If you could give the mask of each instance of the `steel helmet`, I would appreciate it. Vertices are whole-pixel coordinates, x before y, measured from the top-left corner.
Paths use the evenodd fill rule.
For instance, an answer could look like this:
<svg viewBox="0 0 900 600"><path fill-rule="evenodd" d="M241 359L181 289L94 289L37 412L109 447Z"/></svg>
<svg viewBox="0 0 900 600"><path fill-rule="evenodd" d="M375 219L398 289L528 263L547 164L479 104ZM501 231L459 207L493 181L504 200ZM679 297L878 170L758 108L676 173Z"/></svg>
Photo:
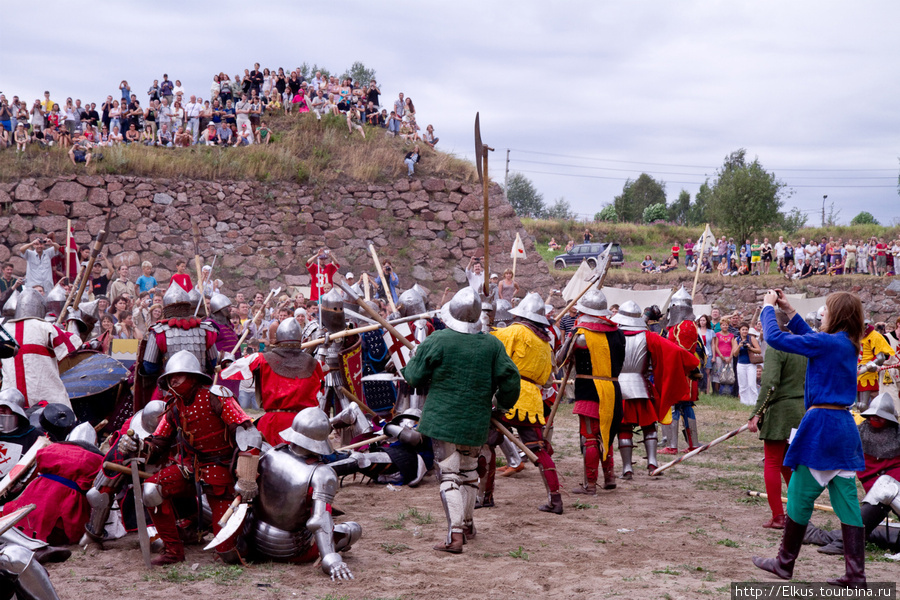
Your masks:
<svg viewBox="0 0 900 600"><path fill-rule="evenodd" d="M647 323L643 318L643 313L641 308L636 302L629 300L622 304L616 314L612 316L610 320L619 325L620 329L627 331L644 331L648 329Z"/></svg>
<svg viewBox="0 0 900 600"><path fill-rule="evenodd" d="M881 418L898 424L898 420L893 399L888 392L884 392L872 400L868 409L859 414L865 417L877 416Z"/></svg>
<svg viewBox="0 0 900 600"><path fill-rule="evenodd" d="M9 321L13 322L31 318L43 319L46 314L46 305L43 296L35 288L25 288L19 295L17 299L14 318Z"/></svg>
<svg viewBox="0 0 900 600"><path fill-rule="evenodd" d="M481 332L480 320L482 309L482 304L479 294L472 288L467 286L458 291L449 302L442 307L440 315L441 319L449 329L462 333L472 334Z"/></svg>
<svg viewBox="0 0 900 600"><path fill-rule="evenodd" d="M301 411L294 417L291 427L280 432L280 436L286 441L321 456L332 454L334 451L328 439L332 429L327 416L324 411L316 407L310 407Z"/></svg>
<svg viewBox="0 0 900 600"><path fill-rule="evenodd" d="M515 307L509 310L510 314L526 319L545 326L551 325L546 317L545 303L538 292L532 292L527 294L523 300Z"/></svg>
<svg viewBox="0 0 900 600"><path fill-rule="evenodd" d="M594 288L585 293L577 303L576 306L577 311L587 315L598 317L609 317L611 313L608 309L607 300L605 296L601 290Z"/></svg>
<svg viewBox="0 0 900 600"><path fill-rule="evenodd" d="M177 374L189 374L198 376L204 384L212 384L212 378L202 370L199 360L194 354L187 350L180 350L171 356L166 363L163 374L159 377L158 381L159 389L168 390L168 377Z"/></svg>
<svg viewBox="0 0 900 600"><path fill-rule="evenodd" d="M275 343L281 345L290 343L301 344L303 331L299 323L296 318L290 317L281 322L276 330Z"/></svg>

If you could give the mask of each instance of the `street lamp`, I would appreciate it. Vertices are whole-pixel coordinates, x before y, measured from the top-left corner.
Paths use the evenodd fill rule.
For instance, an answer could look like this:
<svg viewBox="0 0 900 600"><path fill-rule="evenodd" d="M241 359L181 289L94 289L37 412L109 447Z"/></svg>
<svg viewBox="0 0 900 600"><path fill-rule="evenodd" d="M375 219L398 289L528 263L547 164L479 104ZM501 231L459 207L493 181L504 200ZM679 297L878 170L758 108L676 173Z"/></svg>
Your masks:
<svg viewBox="0 0 900 600"><path fill-rule="evenodd" d="M824 229L825 225L825 202L828 196L827 195L823 195L822 217L822 226Z"/></svg>

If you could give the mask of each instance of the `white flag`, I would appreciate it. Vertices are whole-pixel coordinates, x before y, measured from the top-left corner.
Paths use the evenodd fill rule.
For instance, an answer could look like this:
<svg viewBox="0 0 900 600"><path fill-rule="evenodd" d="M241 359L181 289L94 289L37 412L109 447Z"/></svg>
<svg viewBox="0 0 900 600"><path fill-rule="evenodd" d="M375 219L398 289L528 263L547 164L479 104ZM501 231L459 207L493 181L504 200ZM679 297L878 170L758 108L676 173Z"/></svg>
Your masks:
<svg viewBox="0 0 900 600"><path fill-rule="evenodd" d="M517 232L515 240L513 244L510 256L514 259L525 259L526 255L523 243L518 232Z"/></svg>

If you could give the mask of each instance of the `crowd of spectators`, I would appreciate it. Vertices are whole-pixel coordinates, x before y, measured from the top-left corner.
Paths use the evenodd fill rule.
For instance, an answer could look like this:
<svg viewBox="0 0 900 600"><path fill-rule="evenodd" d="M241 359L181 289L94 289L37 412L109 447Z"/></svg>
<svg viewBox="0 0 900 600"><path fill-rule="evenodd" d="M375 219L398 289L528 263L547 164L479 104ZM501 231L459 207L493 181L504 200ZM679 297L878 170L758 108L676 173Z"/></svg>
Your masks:
<svg viewBox="0 0 900 600"><path fill-rule="evenodd" d="M110 95L100 104L69 98L62 104L53 100L49 91L30 105L15 95L10 100L0 93L0 150L15 145L17 152L25 152L29 145L58 146L70 149L69 156L73 163L90 163L94 147L136 144L168 148L198 145L217 146L245 146L271 143L273 134L264 117L273 113L296 114L313 113L319 120L325 115L334 115L346 120L349 131L366 135L364 125L384 129L386 135L399 137L412 143L421 142L433 148L438 141L431 124L421 131L413 101L401 92L391 106L382 105L381 91L376 80L355 82L349 78L325 77L319 70L308 81L299 67L286 74L284 69L262 69L258 63L231 78L223 72L214 75L207 100L198 94L188 94L180 81L165 74L149 86L145 106L127 80L120 81L118 92Z"/></svg>
<svg viewBox="0 0 900 600"><path fill-rule="evenodd" d="M683 247L685 253L684 265L690 272L699 267L703 273L716 272L722 276L763 275L778 273L790 280L803 279L817 275L837 276L851 274L869 274L877 276L894 276L900 260L900 239L892 240L874 236L868 239L846 239L823 236L819 241L802 237L798 242L786 241L782 235L773 245L767 236L760 242L759 238L747 239L744 244L737 245L733 239L722 236L706 252L701 263L697 264L698 254L692 241L686 241ZM650 255L646 255L640 265L643 273L669 272L678 268L681 248L676 242L672 247L668 257L659 264Z"/></svg>

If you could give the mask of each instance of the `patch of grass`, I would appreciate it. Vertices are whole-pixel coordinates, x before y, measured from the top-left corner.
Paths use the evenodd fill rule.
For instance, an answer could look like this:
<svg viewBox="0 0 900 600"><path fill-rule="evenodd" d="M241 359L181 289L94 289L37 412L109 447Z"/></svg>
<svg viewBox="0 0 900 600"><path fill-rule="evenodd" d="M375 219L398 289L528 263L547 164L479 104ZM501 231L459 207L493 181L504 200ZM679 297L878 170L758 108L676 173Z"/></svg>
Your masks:
<svg viewBox="0 0 900 600"><path fill-rule="evenodd" d="M390 543L384 542L379 545L385 552L391 555L409 550L411 548L407 545L402 543Z"/></svg>
<svg viewBox="0 0 900 600"><path fill-rule="evenodd" d="M508 552L508 556L509 556L515 559L521 559L527 561L529 560L529 555L522 546L519 546L518 549L514 550Z"/></svg>
<svg viewBox="0 0 900 600"><path fill-rule="evenodd" d="M574 505L574 508L581 510L585 510L595 508L598 506L579 500L577 500Z"/></svg>
<svg viewBox="0 0 900 600"><path fill-rule="evenodd" d="M661 574L674 575L676 576L681 574L681 572L673 569L667 566L663 569L658 569L650 571L654 574Z"/></svg>
<svg viewBox="0 0 900 600"><path fill-rule="evenodd" d="M182 565L176 565L151 574L143 575L144 581L157 581L173 583L181 583L211 580L218 585L228 585L240 579L244 571L242 567L227 565L214 565L202 567L195 570Z"/></svg>
<svg viewBox="0 0 900 600"><path fill-rule="evenodd" d="M738 543L732 540L725 538L726 539L719 540L716 542L718 545L722 545L727 547L736 548L740 547Z"/></svg>
<svg viewBox="0 0 900 600"><path fill-rule="evenodd" d="M411 521L418 525L424 525L434 523L433 515L429 512L421 512L417 507L410 507L405 511L398 513L397 517L393 519L384 519L385 525L385 529L392 530L401 530L405 528L405 521Z"/></svg>

